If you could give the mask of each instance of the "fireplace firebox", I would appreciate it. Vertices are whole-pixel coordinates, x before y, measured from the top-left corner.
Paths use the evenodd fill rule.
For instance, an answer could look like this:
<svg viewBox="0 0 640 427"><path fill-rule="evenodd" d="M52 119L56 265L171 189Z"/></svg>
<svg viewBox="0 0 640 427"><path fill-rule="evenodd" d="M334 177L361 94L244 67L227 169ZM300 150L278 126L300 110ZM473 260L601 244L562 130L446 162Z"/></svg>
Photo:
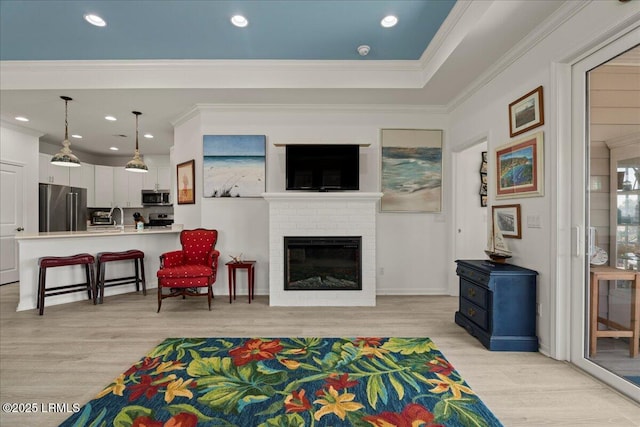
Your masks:
<svg viewBox="0 0 640 427"><path fill-rule="evenodd" d="M362 290L361 265L361 244L362 238L358 236L334 237L288 237L284 236L284 252L285 256L284 269L284 290Z"/></svg>

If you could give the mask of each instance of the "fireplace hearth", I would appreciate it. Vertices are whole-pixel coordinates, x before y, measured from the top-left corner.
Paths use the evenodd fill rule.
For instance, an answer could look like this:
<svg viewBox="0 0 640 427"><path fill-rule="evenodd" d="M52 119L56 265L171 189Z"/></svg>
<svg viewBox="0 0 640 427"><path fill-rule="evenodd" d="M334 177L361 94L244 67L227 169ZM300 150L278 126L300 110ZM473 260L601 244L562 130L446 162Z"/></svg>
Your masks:
<svg viewBox="0 0 640 427"><path fill-rule="evenodd" d="M321 290L339 291L344 290L362 290L361 268L361 244L362 238L358 236L324 237L290 237L284 236L284 243L285 260L284 265L284 291Z"/></svg>

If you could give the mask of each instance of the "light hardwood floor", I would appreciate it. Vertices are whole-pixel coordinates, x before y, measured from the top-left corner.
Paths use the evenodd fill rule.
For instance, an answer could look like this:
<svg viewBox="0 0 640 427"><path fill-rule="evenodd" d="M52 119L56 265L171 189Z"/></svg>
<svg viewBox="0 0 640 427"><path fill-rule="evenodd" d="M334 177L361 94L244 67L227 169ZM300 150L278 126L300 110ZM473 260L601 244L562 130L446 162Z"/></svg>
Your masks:
<svg viewBox="0 0 640 427"><path fill-rule="evenodd" d="M164 301L162 311L157 315L155 288L146 296L131 294L107 297L103 305L94 306L87 302L46 307L44 316L38 316L36 311L15 312L18 300L18 284L0 286L0 401L5 404L22 402L84 404L151 349L167 337L386 336L429 336L485 403L507 427L528 426L640 426L640 406L568 364L550 359L538 353L490 352L453 322L458 298L435 296L380 296L374 308L295 308L269 307L267 296L258 296L251 305L242 295L231 305L223 294L215 298L211 312L207 311L205 298L169 299ZM71 414L42 412L35 414L0 413L0 426L56 426Z"/></svg>

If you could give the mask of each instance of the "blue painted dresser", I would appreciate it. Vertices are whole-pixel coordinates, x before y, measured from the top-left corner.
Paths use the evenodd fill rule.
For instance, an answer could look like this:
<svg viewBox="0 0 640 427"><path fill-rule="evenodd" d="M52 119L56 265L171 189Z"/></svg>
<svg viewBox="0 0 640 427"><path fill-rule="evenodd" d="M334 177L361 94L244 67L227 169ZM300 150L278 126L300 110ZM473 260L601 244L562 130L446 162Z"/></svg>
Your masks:
<svg viewBox="0 0 640 427"><path fill-rule="evenodd" d="M536 271L508 264L499 264L484 260L456 260L460 288L459 309L455 314L455 322L466 329L470 334L478 338L483 345L490 350L501 351L538 351L538 339L536 333Z"/></svg>

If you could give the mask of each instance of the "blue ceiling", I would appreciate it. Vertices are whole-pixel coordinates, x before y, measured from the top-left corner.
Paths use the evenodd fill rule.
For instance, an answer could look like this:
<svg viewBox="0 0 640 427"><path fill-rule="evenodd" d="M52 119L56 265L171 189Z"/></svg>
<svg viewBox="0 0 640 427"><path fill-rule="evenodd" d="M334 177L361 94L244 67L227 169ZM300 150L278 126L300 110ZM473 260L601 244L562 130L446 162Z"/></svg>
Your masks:
<svg viewBox="0 0 640 427"><path fill-rule="evenodd" d="M124 1L120 0L86 1L66 0L0 0L0 60L64 60L203 59L340 60L358 59L379 60L418 60L454 5L456 0L256 0L251 1L201 0ZM108 23L101 29L88 24L82 17L88 13L98 14ZM236 28L230 22L230 16L242 13L249 21L247 28ZM388 14L396 15L400 22L393 28L382 28L379 21ZM364 43L372 48L367 58L360 57L355 49Z"/></svg>

